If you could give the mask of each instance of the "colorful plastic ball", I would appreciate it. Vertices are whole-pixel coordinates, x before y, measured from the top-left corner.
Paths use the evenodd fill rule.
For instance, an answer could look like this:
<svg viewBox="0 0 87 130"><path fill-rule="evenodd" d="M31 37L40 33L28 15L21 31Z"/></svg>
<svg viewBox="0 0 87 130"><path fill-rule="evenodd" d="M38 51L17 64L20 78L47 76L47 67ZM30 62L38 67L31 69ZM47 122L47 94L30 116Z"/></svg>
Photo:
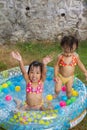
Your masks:
<svg viewBox="0 0 87 130"><path fill-rule="evenodd" d="M1 92L3 88L1 84L0 87L0 92Z"/></svg>
<svg viewBox="0 0 87 130"><path fill-rule="evenodd" d="M70 99L72 103L76 101L76 97L71 97L71 99Z"/></svg>
<svg viewBox="0 0 87 130"><path fill-rule="evenodd" d="M66 106L66 102L64 101L60 101L60 103L59 103L61 107L65 107Z"/></svg>
<svg viewBox="0 0 87 130"><path fill-rule="evenodd" d="M56 105L54 108L56 111L56 109L60 109L60 105Z"/></svg>
<svg viewBox="0 0 87 130"><path fill-rule="evenodd" d="M2 92L2 88L0 86L0 92Z"/></svg>
<svg viewBox="0 0 87 130"><path fill-rule="evenodd" d="M49 95L46 96L46 99L50 101L53 99L53 96L49 94Z"/></svg>
<svg viewBox="0 0 87 130"><path fill-rule="evenodd" d="M15 89L16 92L19 92L21 90L20 86L16 86Z"/></svg>
<svg viewBox="0 0 87 130"><path fill-rule="evenodd" d="M7 81L8 86L10 86L12 84L11 81Z"/></svg>
<svg viewBox="0 0 87 130"><path fill-rule="evenodd" d="M10 85L9 87L11 91L14 91L15 90L15 86L14 85Z"/></svg>
<svg viewBox="0 0 87 130"><path fill-rule="evenodd" d="M78 92L74 90L72 92L72 96L78 96Z"/></svg>
<svg viewBox="0 0 87 130"><path fill-rule="evenodd" d="M1 90L6 94L9 92L8 89L9 88L5 88Z"/></svg>
<svg viewBox="0 0 87 130"><path fill-rule="evenodd" d="M72 101L69 99L68 99L66 103L68 105L70 105Z"/></svg>
<svg viewBox="0 0 87 130"><path fill-rule="evenodd" d="M64 101L67 101L68 97L67 99L67 96L62 96L62 98L60 98Z"/></svg>
<svg viewBox="0 0 87 130"><path fill-rule="evenodd" d="M12 97L9 95L8 94L5 98L6 101L8 101L12 100Z"/></svg>
<svg viewBox="0 0 87 130"><path fill-rule="evenodd" d="M9 86L7 85L9 84L6 83L2 84L3 89L4 88L7 88Z"/></svg>
<svg viewBox="0 0 87 130"><path fill-rule="evenodd" d="M62 91L65 92L66 90L66 86L62 86Z"/></svg>

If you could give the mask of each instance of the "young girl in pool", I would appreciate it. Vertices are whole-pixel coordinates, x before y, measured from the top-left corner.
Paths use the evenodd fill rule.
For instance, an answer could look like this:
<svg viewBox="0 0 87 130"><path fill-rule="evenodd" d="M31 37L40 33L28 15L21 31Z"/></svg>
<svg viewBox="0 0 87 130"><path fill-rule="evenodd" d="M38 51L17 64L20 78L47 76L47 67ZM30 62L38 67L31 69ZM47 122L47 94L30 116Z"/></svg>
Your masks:
<svg viewBox="0 0 87 130"><path fill-rule="evenodd" d="M22 58L19 52L12 52L11 54L13 58L17 60L19 62L20 68L26 82L26 101L24 106L20 107L21 106L21 102L20 101L15 99L15 101L17 104L17 108L24 110L36 109L40 109L42 110L47 109L44 106L42 96L43 91L44 81L46 77L46 66L51 60L52 59L48 56L44 58L43 59L43 63L37 61L33 61L29 66L28 72L26 72Z"/></svg>
<svg viewBox="0 0 87 130"><path fill-rule="evenodd" d="M69 99L72 95L72 88L74 77L74 73L76 65L78 65L78 66L84 74L86 77L86 81L87 79L87 71L85 67L81 61L78 54L75 52L78 47L78 41L75 37L71 36L64 36L63 39L62 39L60 44L62 48L63 52L59 54L54 68L54 73L55 87L55 91L56 95L55 93L54 98L57 97L57 96L61 90L62 83L63 84L67 85L66 86L66 94Z"/></svg>

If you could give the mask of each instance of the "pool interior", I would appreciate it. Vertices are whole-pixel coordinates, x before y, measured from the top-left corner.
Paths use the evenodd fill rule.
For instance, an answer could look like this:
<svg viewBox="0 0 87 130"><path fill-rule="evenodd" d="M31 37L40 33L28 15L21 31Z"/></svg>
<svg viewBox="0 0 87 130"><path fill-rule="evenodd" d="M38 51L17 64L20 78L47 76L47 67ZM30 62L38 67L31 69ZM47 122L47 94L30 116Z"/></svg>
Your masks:
<svg viewBox="0 0 87 130"><path fill-rule="evenodd" d="M51 100L51 102L54 108L53 110L45 111L34 111L36 110L25 111L19 112L21 111L16 110L16 105L14 101L14 97L15 98L22 100L22 102L24 102L26 97L26 93L25 89L26 85L23 77L21 73L18 73L18 75L13 75L8 78L4 81L4 80L0 82L0 122L0 126L4 127L2 128L8 127L9 130L14 130L16 129L21 130L25 128L26 128L26 130L30 128L37 130L40 129L40 130L49 128L53 128L61 130L65 130L69 128L70 126L69 122L74 119L82 113L86 108L86 97L87 93L85 85L79 79L75 77L74 79L73 88L74 93L71 100L68 100L66 97L66 91L64 90L65 86L63 84L62 88L63 88L60 93L56 99ZM43 98L46 98L47 95L53 95L54 93L54 89L55 83L53 79L54 75L54 69L51 67L47 67L47 74L44 86ZM63 100L66 104L63 107L63 102L61 106L60 104ZM3 88L1 87L4 86ZM7 87L6 85L7 83Z"/></svg>

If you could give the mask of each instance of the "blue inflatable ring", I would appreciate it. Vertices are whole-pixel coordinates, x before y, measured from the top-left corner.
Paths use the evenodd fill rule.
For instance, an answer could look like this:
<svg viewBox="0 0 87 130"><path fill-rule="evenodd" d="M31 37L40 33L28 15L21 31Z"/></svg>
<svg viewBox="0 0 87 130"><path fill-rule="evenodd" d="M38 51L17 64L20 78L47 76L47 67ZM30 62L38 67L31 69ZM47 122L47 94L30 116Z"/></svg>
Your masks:
<svg viewBox="0 0 87 130"><path fill-rule="evenodd" d="M74 80L72 94L73 92L73 97L69 100L67 99L66 94L65 88L62 87L62 89L60 93L56 99L51 100L52 104L54 107L54 109L53 110L45 111L22 111L22 112L18 110L18 111L15 112L16 108L16 103L15 105L14 99L15 97L23 101L24 103L26 96L25 87L25 83L24 79L22 75L19 67L17 67L4 71L0 72L0 127L4 128L7 130L25 130L23 129L30 130L42 130L46 129L59 130L67 130L75 126L80 122L82 121L86 114L87 102L87 91L84 83L79 80L79 79L75 77ZM54 93L54 87L55 83L53 79L54 73L54 69L51 67L47 67L47 74L44 87L43 98L44 98L48 95L53 95ZM28 69L28 66L25 66L26 70Z"/></svg>

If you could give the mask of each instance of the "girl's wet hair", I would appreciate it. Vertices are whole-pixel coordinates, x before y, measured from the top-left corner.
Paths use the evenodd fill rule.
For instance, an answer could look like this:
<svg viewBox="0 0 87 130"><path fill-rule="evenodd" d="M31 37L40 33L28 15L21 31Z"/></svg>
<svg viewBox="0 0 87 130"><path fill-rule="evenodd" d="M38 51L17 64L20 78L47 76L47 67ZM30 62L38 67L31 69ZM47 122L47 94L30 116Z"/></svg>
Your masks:
<svg viewBox="0 0 87 130"><path fill-rule="evenodd" d="M31 67L40 67L41 74L42 74L43 68L43 63L37 61L33 61L29 66L28 73L29 74Z"/></svg>
<svg viewBox="0 0 87 130"><path fill-rule="evenodd" d="M60 47L64 47L64 45L68 45L70 47L70 51L73 47L73 44L76 44L76 50L78 47L78 39L73 36L64 36L61 41L60 45L62 46Z"/></svg>

